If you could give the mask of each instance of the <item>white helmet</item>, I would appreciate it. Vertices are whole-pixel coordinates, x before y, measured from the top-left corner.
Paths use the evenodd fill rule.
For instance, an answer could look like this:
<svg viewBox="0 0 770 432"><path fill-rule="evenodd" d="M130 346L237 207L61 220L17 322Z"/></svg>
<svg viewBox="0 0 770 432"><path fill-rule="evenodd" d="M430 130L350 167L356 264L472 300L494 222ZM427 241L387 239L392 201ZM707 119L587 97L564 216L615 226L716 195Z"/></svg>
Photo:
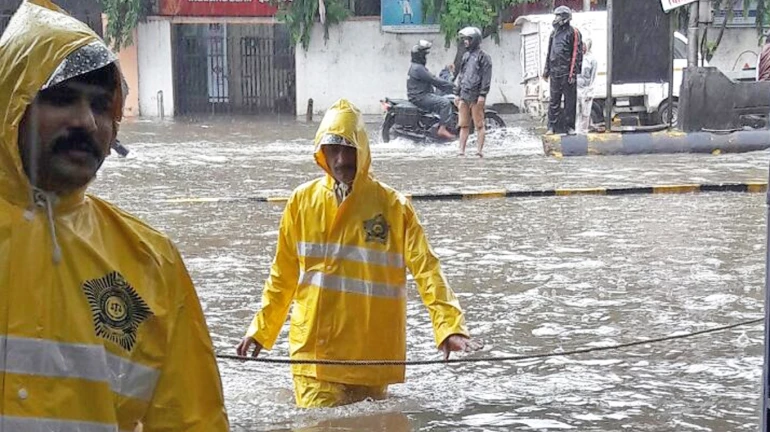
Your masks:
<svg viewBox="0 0 770 432"><path fill-rule="evenodd" d="M469 26L462 29L458 32L458 35L461 40L466 39L470 39L470 44L469 48L474 49L480 45L482 38L482 33L480 29L476 27Z"/></svg>

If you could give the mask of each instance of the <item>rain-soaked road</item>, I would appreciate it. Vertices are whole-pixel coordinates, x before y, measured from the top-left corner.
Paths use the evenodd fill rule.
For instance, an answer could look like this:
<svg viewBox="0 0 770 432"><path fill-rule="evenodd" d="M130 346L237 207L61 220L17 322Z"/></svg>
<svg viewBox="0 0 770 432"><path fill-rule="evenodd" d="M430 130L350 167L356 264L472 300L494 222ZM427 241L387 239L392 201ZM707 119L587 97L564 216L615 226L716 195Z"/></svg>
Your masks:
<svg viewBox="0 0 770 432"><path fill-rule="evenodd" d="M472 334L486 343L484 355L511 355L612 344L711 327L761 317L764 249L764 194L702 194L610 197L596 196L415 203L429 236L466 311ZM305 411L294 408L288 366L220 362L233 431L287 430L466 431L542 430L617 431L756 431L762 366L762 325L690 339L599 354L511 363L413 367L407 370L407 383L391 387L391 399L334 409ZM179 245L198 289L217 350L230 355L258 307L262 285L272 259L282 205L259 203L172 203L172 198L267 196L286 195L292 188L320 174L311 157L314 126L291 121L253 122L240 118L169 123L126 122L120 139L133 150L128 159L110 158L92 190L168 233ZM521 121L489 143L485 160L456 157L454 147L413 145L402 141L383 144L373 137L374 175L403 192L639 185L682 183L764 181L770 156L765 152L736 155L670 155L626 157L545 158L534 134ZM433 346L428 316L412 288L408 310L408 359L439 359ZM270 356L287 356L286 327Z"/></svg>

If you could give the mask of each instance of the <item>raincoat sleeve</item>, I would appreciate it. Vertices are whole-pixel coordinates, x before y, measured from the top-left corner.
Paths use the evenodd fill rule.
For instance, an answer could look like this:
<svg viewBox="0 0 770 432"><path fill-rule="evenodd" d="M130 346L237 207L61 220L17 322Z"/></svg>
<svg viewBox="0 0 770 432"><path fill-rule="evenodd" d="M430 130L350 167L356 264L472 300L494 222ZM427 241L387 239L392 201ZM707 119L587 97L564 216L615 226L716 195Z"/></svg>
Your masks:
<svg viewBox="0 0 770 432"><path fill-rule="evenodd" d="M485 52L480 61L481 85L480 92L480 96L486 97L490 91L492 79L492 62L491 57L487 54Z"/></svg>
<svg viewBox="0 0 770 432"><path fill-rule="evenodd" d="M170 291L179 299L169 312L170 330L167 352L159 380L147 411L143 420L143 432L225 432L229 430L220 376L208 328L196 293L189 275L177 250L174 267L166 272L167 284L171 285Z"/></svg>
<svg viewBox="0 0 770 432"><path fill-rule="evenodd" d="M460 89L463 79L465 66L468 58L468 54L467 52L463 54L460 64L460 67L455 78L454 85L454 93L456 96L460 96Z"/></svg>
<svg viewBox="0 0 770 432"><path fill-rule="evenodd" d="M439 260L429 245L423 229L411 204L406 202L406 212L405 261L414 278L424 304L428 308L433 325L435 341L438 347L449 335L458 334L469 336L465 323L465 319L457 298L447 283L440 266Z"/></svg>
<svg viewBox="0 0 770 432"><path fill-rule="evenodd" d="M420 81L429 82L433 86L442 90L447 91L452 91L454 86L451 82L439 78L434 75L424 66L420 64L420 67L416 67L410 70L412 77Z"/></svg>
<svg viewBox="0 0 770 432"><path fill-rule="evenodd" d="M296 292L299 276L299 262L294 230L295 209L294 196L292 196L286 206L280 224L276 253L269 276L265 284L262 296L262 307L253 320L246 334L247 337L251 337L266 349L271 349L277 338L281 328L287 317L289 308Z"/></svg>

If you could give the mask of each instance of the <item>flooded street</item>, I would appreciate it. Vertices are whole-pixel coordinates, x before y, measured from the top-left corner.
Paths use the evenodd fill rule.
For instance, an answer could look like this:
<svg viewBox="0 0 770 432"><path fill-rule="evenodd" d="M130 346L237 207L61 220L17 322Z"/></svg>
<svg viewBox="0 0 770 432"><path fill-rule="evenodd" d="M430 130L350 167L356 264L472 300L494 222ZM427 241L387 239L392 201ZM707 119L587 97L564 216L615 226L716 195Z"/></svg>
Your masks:
<svg viewBox="0 0 770 432"><path fill-rule="evenodd" d="M519 355L607 345L700 330L763 316L765 194L712 194L560 197L414 203L431 242L466 313L471 334L487 345L477 356ZM516 362L407 367L407 383L391 386L389 400L331 409L303 410L294 407L289 366L221 361L220 366L233 431L293 430L298 431L506 431L510 430L647 431L754 431L759 420L763 333L761 324L688 339L601 353ZM246 202L172 202L181 198L226 198L286 196L295 187L322 174L312 159L312 140L316 125L284 120L253 122L242 118L167 122L126 121L119 138L132 151L128 158L109 157L92 190L167 233L179 246L197 287L218 353L232 354L255 313L274 252L282 204ZM410 193L501 189L533 189L765 181L770 154L609 156L556 159L545 157L538 137L526 121L511 119L510 128L491 137L484 158L458 158L452 145L421 145L399 140L382 145L377 123L370 124L374 176L399 190ZM427 312L410 281L407 359L438 359ZM273 350L262 355L288 357L287 325Z"/></svg>

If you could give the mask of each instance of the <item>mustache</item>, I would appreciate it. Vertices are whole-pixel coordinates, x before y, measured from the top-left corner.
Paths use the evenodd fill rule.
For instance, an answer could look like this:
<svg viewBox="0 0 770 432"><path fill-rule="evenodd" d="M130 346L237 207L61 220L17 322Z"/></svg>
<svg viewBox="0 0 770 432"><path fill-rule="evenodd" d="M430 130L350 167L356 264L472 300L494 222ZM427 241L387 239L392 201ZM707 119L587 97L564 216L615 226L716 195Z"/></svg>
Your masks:
<svg viewBox="0 0 770 432"><path fill-rule="evenodd" d="M54 141L52 149L54 153L72 150L82 150L90 153L95 157L100 159L104 157L102 150L100 148L89 133L83 129L73 129L66 135L58 138Z"/></svg>

